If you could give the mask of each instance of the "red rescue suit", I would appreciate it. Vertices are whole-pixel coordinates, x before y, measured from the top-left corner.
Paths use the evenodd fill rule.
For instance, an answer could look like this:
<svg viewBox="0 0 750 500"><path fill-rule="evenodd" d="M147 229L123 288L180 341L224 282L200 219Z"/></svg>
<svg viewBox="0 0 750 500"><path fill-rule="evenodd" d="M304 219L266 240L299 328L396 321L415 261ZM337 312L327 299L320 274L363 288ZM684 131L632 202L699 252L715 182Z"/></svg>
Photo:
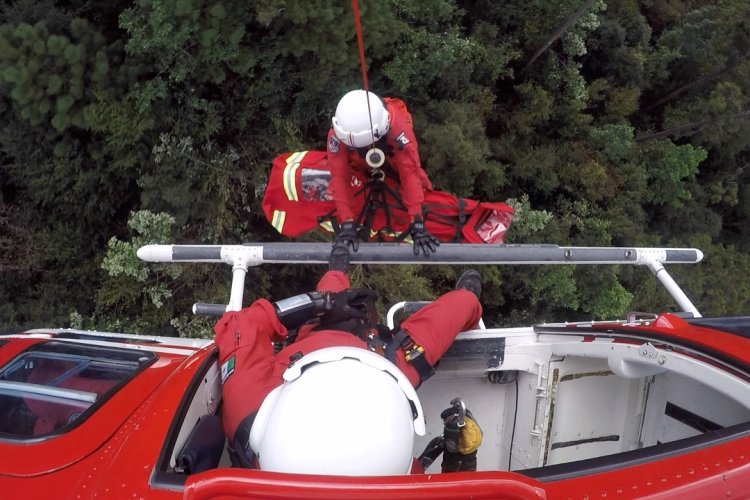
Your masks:
<svg viewBox="0 0 750 500"><path fill-rule="evenodd" d="M410 217L421 214L424 190L432 190L432 186L420 162L417 142L414 134L411 116L401 99L383 98L384 103L389 115L389 129L385 138L386 163L395 171L399 178L400 195ZM362 186L355 184L361 182L352 174L356 172L368 174L371 170L364 158L357 149L348 147L337 138L333 129L330 129L327 138L327 157L331 174L330 189L336 208L338 221L355 220L357 216L353 210L354 203L353 194ZM389 178L385 178L392 188L398 189L396 183Z"/></svg>
<svg viewBox="0 0 750 500"><path fill-rule="evenodd" d="M266 396L283 382L282 374L293 361L310 352L332 346L351 346L367 349L367 343L349 332L332 330L311 331L312 325L301 326L296 341L274 355L272 342L286 339L287 329L281 324L271 303L265 299L259 299L249 307L237 312L226 312L215 326L215 340L218 347L222 380L223 404L222 417L225 431L231 443L239 424L245 417L258 410ZM433 367L451 345L458 333L476 327L483 311L477 297L467 290L460 289L446 293L405 320L400 326L415 343L423 347L426 361ZM318 283L317 291L341 292L350 286L348 277L340 271L328 271ZM420 383L420 378L415 368L404 359L403 351L399 349L396 356L398 366L415 387Z"/></svg>

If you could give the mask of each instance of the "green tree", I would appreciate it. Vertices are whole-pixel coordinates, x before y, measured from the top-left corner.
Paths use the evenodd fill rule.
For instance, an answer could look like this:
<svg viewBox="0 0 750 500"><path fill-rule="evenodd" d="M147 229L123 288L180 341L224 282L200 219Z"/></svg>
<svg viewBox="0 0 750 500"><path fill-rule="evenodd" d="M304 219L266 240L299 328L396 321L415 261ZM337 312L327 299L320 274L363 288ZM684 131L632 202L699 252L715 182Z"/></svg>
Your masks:
<svg viewBox="0 0 750 500"><path fill-rule="evenodd" d="M185 335L208 335L209 322L189 317L192 301L225 301L230 277L226 266L186 266L174 277L135 260L134 249L145 242L234 243L277 239L259 207L272 158L284 152L323 148L335 104L346 91L363 86L354 20L349 4L327 0L242 2L238 0L17 1L0 6L0 170L0 326L69 324ZM706 262L676 274L707 312L743 312L743 293L712 295L728 271L742 277L747 270L749 199L748 165L750 53L749 4L743 0L656 0L474 1L432 0L425 2L360 2L366 68L371 91L403 98L413 113L423 163L436 188L479 200L508 201L518 209L508 241L565 245L696 246L706 249ZM634 268L514 268L488 266L482 270L487 324L618 316L626 310L671 309L671 299ZM355 268L355 281L378 287L384 304L400 298L424 298L451 286L460 269L419 265L393 271L372 266ZM261 297L281 298L314 286L316 274L300 265L250 269L245 300ZM322 241L318 233L300 239Z"/></svg>

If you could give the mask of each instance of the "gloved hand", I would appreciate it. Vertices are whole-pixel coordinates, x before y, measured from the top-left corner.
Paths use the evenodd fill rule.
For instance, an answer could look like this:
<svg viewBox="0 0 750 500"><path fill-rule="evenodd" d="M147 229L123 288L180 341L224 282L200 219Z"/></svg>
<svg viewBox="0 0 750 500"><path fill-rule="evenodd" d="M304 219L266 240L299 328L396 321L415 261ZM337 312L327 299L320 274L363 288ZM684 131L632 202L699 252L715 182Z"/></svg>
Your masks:
<svg viewBox="0 0 750 500"><path fill-rule="evenodd" d="M342 223L334 239L334 246L337 244L342 244L345 246L349 246L355 252L357 252L359 247L359 237L357 225L355 222L350 220Z"/></svg>
<svg viewBox="0 0 750 500"><path fill-rule="evenodd" d="M413 241L413 247L414 255L419 255L420 249L426 257L432 252L436 252L437 246L439 246L439 241L428 232L426 230L423 222L421 218L415 218L411 224L409 229L411 237Z"/></svg>
<svg viewBox="0 0 750 500"><path fill-rule="evenodd" d="M368 318L370 307L374 307L374 303L378 296L376 292L367 288L351 288L340 292L330 294L330 297L325 306L325 311L320 321L324 324L330 324L345 321L350 319L369 320L374 318Z"/></svg>

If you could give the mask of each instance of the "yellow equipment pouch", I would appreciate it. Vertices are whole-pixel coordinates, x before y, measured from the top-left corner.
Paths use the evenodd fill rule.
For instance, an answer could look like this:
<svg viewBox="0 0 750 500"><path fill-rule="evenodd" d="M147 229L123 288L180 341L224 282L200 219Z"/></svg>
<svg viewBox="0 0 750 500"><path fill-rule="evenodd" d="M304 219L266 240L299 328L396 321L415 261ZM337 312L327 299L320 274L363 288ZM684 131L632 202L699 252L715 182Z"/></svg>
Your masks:
<svg viewBox="0 0 750 500"><path fill-rule="evenodd" d="M465 424L460 430L458 452L464 455L475 452L481 444L483 439L483 432L475 420L467 415L465 419Z"/></svg>

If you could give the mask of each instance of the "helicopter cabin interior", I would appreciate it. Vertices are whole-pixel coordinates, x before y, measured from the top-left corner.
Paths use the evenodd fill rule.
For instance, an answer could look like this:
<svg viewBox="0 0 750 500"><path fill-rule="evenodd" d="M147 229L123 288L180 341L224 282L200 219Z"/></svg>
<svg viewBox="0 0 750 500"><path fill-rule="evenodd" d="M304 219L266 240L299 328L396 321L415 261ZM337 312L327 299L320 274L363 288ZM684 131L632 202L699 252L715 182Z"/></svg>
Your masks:
<svg viewBox="0 0 750 500"><path fill-rule="evenodd" d="M477 470L516 471L542 480L646 460L750 429L750 386L747 375L704 355L678 346L653 343L635 335L583 334L557 324L523 328L481 329L462 333L437 366L435 374L417 390L427 422L427 434L417 438L413 454L418 457L429 441L443 432L441 413L455 397L461 399L483 429L483 441L477 453ZM216 413L220 396L220 376L215 362L209 366L200 386L195 388L168 444L161 472L187 474L208 468L230 466ZM439 458L425 472L441 472ZM208 447L210 459L199 459L206 455L206 442L215 443ZM218 439L206 439L207 432ZM196 435L200 444L195 451Z"/></svg>

